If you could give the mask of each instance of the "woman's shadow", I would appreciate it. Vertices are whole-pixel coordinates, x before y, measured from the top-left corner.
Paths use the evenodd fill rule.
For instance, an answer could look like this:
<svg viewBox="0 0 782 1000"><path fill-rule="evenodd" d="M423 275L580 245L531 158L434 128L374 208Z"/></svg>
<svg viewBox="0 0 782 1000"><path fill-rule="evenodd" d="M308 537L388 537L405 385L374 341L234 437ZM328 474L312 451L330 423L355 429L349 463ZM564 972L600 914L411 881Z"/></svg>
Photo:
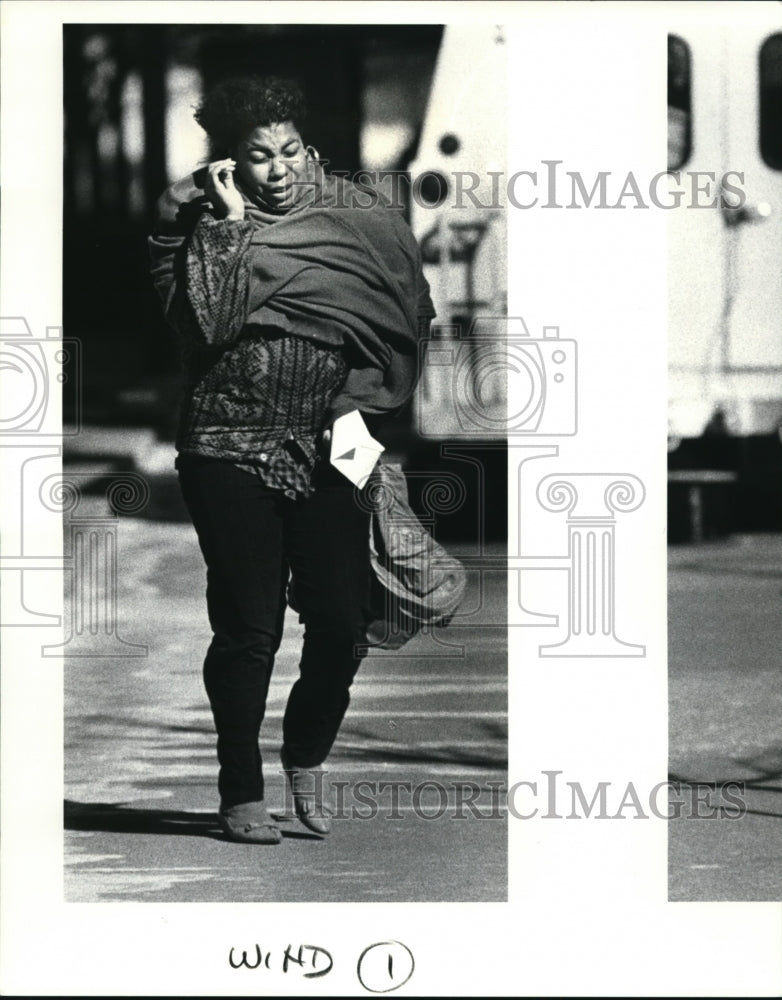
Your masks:
<svg viewBox="0 0 782 1000"><path fill-rule="evenodd" d="M227 836L220 830L215 812L200 812L179 810L131 807L123 803L84 803L65 799L64 804L64 829L74 831L173 836L203 837L220 841L228 841ZM280 817L283 837L293 839L322 840L318 835L295 829L286 829L286 818Z"/></svg>

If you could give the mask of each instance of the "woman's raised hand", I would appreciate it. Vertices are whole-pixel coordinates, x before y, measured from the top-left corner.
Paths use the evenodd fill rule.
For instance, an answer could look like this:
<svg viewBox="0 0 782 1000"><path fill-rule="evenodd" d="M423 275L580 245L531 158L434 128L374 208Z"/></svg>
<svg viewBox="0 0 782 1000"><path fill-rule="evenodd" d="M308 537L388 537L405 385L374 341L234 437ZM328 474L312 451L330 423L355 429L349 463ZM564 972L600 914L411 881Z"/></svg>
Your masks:
<svg viewBox="0 0 782 1000"><path fill-rule="evenodd" d="M205 192L212 202L217 217L222 219L239 220L244 218L245 213L244 202L241 194L234 184L234 171L237 163L232 159L224 159L210 163L207 168L207 174L204 188Z"/></svg>

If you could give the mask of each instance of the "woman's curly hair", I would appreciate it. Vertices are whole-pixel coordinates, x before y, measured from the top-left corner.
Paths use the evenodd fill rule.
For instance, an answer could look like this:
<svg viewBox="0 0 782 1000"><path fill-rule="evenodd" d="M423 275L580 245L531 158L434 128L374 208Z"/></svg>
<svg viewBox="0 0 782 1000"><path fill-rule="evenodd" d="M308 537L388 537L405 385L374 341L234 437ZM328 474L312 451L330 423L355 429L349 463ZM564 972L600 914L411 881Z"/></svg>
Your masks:
<svg viewBox="0 0 782 1000"><path fill-rule="evenodd" d="M208 135L212 149L212 154L226 154L240 141L256 128L290 120L299 131L306 117L305 100L300 86L294 81L273 76L246 76L228 79L211 88L193 116Z"/></svg>

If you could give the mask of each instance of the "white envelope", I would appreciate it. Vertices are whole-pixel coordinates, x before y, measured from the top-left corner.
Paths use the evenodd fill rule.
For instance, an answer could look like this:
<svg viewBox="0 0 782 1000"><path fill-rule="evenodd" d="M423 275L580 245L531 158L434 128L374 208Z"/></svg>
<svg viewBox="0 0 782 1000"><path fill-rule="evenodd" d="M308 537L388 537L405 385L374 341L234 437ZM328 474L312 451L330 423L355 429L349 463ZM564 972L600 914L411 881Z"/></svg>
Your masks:
<svg viewBox="0 0 782 1000"><path fill-rule="evenodd" d="M370 435L359 411L354 410L339 417L333 424L330 455L331 464L350 480L355 485L362 487L373 470L379 456L385 448Z"/></svg>

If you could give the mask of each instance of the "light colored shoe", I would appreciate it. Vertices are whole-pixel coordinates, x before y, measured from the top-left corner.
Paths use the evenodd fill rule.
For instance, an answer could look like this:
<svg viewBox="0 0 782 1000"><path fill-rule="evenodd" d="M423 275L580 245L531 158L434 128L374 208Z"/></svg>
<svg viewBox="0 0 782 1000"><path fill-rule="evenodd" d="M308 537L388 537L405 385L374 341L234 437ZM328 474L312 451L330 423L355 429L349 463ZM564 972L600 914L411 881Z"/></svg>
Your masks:
<svg viewBox="0 0 782 1000"><path fill-rule="evenodd" d="M303 825L313 832L323 837L331 831L331 817L323 802L323 770L321 765L310 768L299 768L291 763L283 746L280 757L291 791L296 814Z"/></svg>
<svg viewBox="0 0 782 1000"><path fill-rule="evenodd" d="M282 834L274 819L268 813L262 800L238 804L225 808L221 807L218 813L218 821L221 828L231 840L242 843L263 844L279 844L282 839Z"/></svg>

